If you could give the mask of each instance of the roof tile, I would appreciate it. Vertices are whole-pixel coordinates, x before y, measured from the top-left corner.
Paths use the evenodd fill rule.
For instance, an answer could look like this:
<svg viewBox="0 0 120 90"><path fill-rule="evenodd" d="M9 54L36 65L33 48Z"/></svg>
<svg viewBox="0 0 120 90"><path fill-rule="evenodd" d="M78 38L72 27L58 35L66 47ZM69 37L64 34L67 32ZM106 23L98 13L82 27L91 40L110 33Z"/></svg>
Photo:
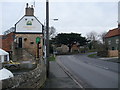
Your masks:
<svg viewBox="0 0 120 90"><path fill-rule="evenodd" d="M120 28L114 28L116 29L109 30L107 34L106 33L105 38L107 38L120 35Z"/></svg>

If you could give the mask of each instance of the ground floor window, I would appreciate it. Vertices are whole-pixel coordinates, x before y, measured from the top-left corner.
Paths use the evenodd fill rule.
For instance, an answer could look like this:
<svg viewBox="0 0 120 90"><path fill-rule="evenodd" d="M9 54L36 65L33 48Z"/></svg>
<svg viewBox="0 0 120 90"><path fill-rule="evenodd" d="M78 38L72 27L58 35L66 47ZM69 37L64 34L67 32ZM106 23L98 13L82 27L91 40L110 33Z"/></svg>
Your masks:
<svg viewBox="0 0 120 90"><path fill-rule="evenodd" d="M112 50L115 50L114 46L113 48L112 46Z"/></svg>
<svg viewBox="0 0 120 90"><path fill-rule="evenodd" d="M4 56L4 61L7 61L7 55Z"/></svg>

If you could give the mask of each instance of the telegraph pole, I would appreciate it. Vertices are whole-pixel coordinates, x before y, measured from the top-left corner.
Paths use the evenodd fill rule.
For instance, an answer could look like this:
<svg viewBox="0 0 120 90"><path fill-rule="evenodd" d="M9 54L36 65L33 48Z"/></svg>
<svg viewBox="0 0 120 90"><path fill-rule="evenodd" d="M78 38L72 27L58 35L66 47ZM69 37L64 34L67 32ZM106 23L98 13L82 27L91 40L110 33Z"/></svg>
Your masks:
<svg viewBox="0 0 120 90"><path fill-rule="evenodd" d="M47 79L49 76L49 59L48 61L49 57L49 0L46 0L46 60L47 58L46 65L46 71L47 69L46 73Z"/></svg>

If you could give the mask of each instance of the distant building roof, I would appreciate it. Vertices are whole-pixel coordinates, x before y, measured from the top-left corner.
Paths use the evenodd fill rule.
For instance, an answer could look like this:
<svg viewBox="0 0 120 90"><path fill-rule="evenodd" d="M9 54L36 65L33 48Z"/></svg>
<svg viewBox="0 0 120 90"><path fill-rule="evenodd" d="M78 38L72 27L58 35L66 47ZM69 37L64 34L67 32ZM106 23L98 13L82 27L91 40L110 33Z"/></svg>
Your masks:
<svg viewBox="0 0 120 90"><path fill-rule="evenodd" d="M107 38L120 35L120 28L114 28L116 29L109 30L107 34L106 33L105 38Z"/></svg>
<svg viewBox="0 0 120 90"><path fill-rule="evenodd" d="M14 40L14 33L12 32L6 35L0 35L0 48L1 48L6 51L11 51L12 44Z"/></svg>

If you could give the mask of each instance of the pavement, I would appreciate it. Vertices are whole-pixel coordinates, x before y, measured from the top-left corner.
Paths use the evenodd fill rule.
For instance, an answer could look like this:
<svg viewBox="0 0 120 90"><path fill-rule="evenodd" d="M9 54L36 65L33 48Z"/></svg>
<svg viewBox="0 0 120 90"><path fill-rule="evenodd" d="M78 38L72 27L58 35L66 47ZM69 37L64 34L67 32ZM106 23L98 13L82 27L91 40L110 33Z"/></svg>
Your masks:
<svg viewBox="0 0 120 90"><path fill-rule="evenodd" d="M48 75L50 75L48 79L46 81L43 87L44 88L80 88L74 81L74 80L70 78L58 64L56 61L50 61L50 74Z"/></svg>

